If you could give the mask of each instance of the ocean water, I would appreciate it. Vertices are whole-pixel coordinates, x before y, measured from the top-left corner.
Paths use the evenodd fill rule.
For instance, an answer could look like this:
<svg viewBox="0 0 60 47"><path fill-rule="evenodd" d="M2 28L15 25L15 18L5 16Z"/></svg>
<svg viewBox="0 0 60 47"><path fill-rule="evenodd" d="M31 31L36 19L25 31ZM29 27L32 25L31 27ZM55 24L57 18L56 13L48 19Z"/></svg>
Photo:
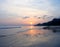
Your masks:
<svg viewBox="0 0 60 47"><path fill-rule="evenodd" d="M19 27L18 28L16 27L3 27L1 28L0 26L0 47L60 47L60 29L54 28L56 29L43 29L44 26L23 26Z"/></svg>

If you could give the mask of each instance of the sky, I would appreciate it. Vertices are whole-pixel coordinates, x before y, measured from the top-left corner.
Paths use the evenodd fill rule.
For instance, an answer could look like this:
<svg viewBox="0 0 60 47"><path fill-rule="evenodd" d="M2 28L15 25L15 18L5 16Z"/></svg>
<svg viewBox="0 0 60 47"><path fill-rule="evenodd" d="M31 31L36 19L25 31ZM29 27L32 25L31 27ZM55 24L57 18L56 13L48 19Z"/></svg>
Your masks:
<svg viewBox="0 0 60 47"><path fill-rule="evenodd" d="M33 24L34 26L34 24L47 22L55 18L59 18L60 16L60 0L0 0L0 25L28 25Z"/></svg>

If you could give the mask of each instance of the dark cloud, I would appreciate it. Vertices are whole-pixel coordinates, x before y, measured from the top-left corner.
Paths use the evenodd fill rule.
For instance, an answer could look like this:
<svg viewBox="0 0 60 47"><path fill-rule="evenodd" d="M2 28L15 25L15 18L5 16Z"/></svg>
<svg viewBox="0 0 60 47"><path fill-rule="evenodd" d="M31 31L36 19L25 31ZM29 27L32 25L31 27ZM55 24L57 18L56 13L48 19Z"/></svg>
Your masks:
<svg viewBox="0 0 60 47"><path fill-rule="evenodd" d="M37 16L34 16L35 19Z"/></svg>
<svg viewBox="0 0 60 47"><path fill-rule="evenodd" d="M47 17L49 15L44 15L42 16L34 16L34 18L41 19L39 18L43 18L43 19Z"/></svg>
<svg viewBox="0 0 60 47"><path fill-rule="evenodd" d="M31 18L28 16L23 16L25 17L21 17L24 19Z"/></svg>
<svg viewBox="0 0 60 47"><path fill-rule="evenodd" d="M38 17L39 20L41 17Z"/></svg>

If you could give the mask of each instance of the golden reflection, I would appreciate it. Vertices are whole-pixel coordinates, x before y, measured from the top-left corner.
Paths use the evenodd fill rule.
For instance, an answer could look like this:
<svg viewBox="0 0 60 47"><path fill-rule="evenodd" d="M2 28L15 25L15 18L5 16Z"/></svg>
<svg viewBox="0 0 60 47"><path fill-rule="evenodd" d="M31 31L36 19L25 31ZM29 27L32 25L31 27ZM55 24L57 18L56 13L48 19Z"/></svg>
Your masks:
<svg viewBox="0 0 60 47"><path fill-rule="evenodd" d="M39 36L45 34L43 33L47 33L42 30L36 29L35 30L34 26L30 26L30 29L25 32L22 33L22 35L26 36L24 35L29 36Z"/></svg>
<svg viewBox="0 0 60 47"><path fill-rule="evenodd" d="M30 30L25 33L32 36L39 35L40 35L44 33L45 32L43 32L39 30Z"/></svg>
<svg viewBox="0 0 60 47"><path fill-rule="evenodd" d="M35 26L30 26L31 29L35 28L33 27Z"/></svg>

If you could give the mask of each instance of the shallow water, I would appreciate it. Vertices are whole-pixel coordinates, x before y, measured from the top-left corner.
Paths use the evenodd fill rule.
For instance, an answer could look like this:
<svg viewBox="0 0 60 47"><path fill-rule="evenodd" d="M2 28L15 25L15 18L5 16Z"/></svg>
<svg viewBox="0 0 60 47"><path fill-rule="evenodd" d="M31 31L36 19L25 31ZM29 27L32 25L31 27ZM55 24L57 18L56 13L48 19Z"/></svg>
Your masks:
<svg viewBox="0 0 60 47"><path fill-rule="evenodd" d="M44 26L22 26L21 28L17 28L5 29L0 29L0 47L60 47L60 29L55 30L51 29L43 29Z"/></svg>

